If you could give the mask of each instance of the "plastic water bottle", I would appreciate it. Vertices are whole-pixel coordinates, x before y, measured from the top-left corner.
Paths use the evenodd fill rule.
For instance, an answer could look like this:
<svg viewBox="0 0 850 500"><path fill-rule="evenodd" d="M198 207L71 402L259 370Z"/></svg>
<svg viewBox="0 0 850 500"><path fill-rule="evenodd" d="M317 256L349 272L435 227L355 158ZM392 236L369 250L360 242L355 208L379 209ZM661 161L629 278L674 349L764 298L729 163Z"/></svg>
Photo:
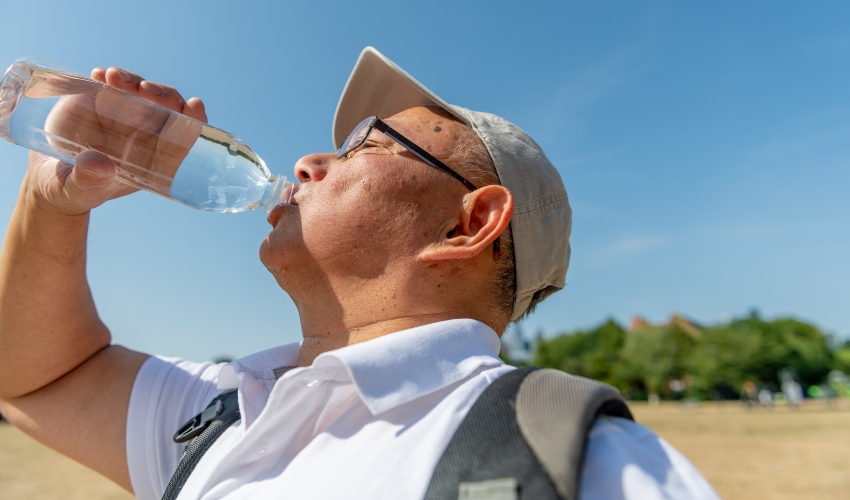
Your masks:
<svg viewBox="0 0 850 500"><path fill-rule="evenodd" d="M23 58L13 63L0 80L0 136L13 143L73 164L75 156L82 151L94 149L108 156L116 163L119 181L149 191L198 209L223 213L239 212L259 208L267 213L278 204L289 203L296 186L284 177L271 175L263 160L234 135L153 103L143 98L69 71L54 69L52 64Z"/></svg>

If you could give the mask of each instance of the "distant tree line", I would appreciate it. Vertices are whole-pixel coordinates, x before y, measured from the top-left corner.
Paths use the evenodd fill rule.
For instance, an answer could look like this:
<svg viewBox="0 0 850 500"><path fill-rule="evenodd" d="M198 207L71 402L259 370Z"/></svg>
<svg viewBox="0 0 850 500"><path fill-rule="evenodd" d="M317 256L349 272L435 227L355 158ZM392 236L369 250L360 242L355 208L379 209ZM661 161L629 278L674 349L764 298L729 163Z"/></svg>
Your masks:
<svg viewBox="0 0 850 500"><path fill-rule="evenodd" d="M804 388L823 383L830 371L837 369L850 374L850 340L839 346L814 326L795 319L784 318L767 321L754 314L721 324L696 328L691 324L673 322L663 326L644 324L629 332L615 321L610 319L593 329L560 335L554 338L538 340L531 364L551 368L599 380L615 386L631 399L645 399L652 393L664 399L688 398L707 399L737 399L746 380L776 391L780 388L779 371L788 368L796 374Z"/></svg>

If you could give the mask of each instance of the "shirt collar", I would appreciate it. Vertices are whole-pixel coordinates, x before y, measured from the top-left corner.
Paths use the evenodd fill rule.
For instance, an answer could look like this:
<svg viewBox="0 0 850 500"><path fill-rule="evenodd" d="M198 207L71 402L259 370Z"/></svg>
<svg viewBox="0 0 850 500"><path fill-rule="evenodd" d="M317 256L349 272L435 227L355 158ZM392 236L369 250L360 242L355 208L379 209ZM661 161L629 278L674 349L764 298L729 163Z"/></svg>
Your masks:
<svg viewBox="0 0 850 500"><path fill-rule="evenodd" d="M435 323L397 332L368 341L321 354L313 363L313 367L320 368L341 365L345 367L365 405L375 415L445 387L466 377L482 366L496 366L504 363L497 357L500 347L499 337L492 329L479 321L468 319L457 319Z"/></svg>
<svg viewBox="0 0 850 500"><path fill-rule="evenodd" d="M230 389L240 387L240 382L246 374L251 378L267 384L269 391L279 375L274 370L296 365L301 343L297 342L276 347L255 353L238 359L223 366L219 373L217 384L218 389Z"/></svg>
<svg viewBox="0 0 850 500"><path fill-rule="evenodd" d="M500 342L498 335L487 325L473 319L455 319L417 327L385 335L375 339L324 353L318 356L310 367L294 369L285 376L307 377L318 371L326 372L331 368L343 368L354 384L360 397L372 414L376 415L417 398L431 393L461 380L483 366L498 366L504 364L498 357ZM295 364L300 344L296 343L273 348L235 361L222 368L219 378L219 388L237 387L244 374L271 387L275 379L274 369Z"/></svg>

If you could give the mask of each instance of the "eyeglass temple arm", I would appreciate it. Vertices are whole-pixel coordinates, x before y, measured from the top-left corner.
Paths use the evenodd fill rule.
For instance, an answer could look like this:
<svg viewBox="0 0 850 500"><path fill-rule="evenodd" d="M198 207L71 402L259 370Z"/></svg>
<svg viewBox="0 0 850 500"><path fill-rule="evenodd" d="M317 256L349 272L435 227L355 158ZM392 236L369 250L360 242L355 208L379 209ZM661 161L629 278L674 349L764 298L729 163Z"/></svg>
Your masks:
<svg viewBox="0 0 850 500"><path fill-rule="evenodd" d="M474 192L477 188L473 184L458 174L439 160L408 139L381 120L377 120L374 126L378 130L404 146L422 160L430 165L443 171L449 174L462 183L469 189Z"/></svg>

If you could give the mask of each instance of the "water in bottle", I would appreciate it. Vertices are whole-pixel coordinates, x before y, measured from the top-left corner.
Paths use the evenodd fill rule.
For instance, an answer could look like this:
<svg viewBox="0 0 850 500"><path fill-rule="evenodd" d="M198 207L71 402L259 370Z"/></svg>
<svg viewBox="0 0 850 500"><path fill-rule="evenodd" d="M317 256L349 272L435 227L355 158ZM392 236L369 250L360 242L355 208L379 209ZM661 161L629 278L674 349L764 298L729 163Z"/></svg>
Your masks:
<svg viewBox="0 0 850 500"><path fill-rule="evenodd" d="M115 162L120 181L199 209L223 213L238 212L259 208L268 213L279 203L288 203L296 187L284 177L271 175L263 160L234 135L105 84L64 70L51 69L52 64L20 59L12 64L0 80L0 136L15 144L72 163L79 152L93 149L105 154Z"/></svg>

